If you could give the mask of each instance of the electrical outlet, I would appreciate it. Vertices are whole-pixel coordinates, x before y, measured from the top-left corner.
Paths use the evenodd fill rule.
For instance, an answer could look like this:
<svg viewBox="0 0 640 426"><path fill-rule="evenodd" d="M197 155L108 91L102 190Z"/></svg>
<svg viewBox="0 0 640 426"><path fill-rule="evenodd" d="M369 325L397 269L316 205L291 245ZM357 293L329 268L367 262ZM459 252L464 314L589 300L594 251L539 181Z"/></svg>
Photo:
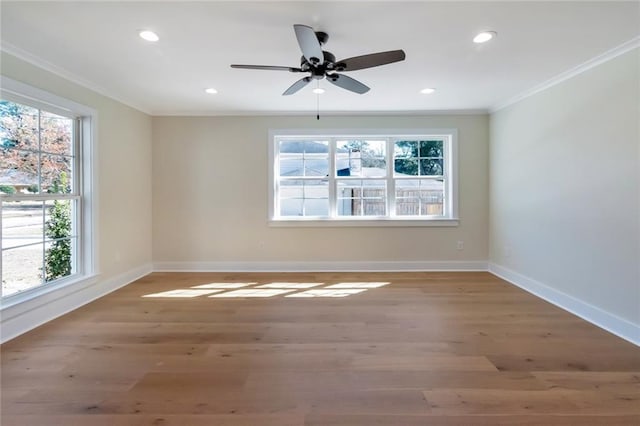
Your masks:
<svg viewBox="0 0 640 426"><path fill-rule="evenodd" d="M511 255L511 247L509 246L504 246L504 256L505 258L509 258Z"/></svg>
<svg viewBox="0 0 640 426"><path fill-rule="evenodd" d="M460 240L461 241L457 241L457 247L456 245L457 250L463 250L464 248L464 241Z"/></svg>

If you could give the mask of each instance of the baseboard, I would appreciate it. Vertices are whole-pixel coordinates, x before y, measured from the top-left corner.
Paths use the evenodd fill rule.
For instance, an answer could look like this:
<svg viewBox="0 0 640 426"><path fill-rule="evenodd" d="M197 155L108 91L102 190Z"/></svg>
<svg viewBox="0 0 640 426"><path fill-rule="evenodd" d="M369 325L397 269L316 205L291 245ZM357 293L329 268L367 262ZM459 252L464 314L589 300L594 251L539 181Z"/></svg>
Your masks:
<svg viewBox="0 0 640 426"><path fill-rule="evenodd" d="M154 262L154 271L161 272L393 272L416 271L487 271L488 265L486 261L320 261L298 262L232 261L222 262Z"/></svg>
<svg viewBox="0 0 640 426"><path fill-rule="evenodd" d="M605 330L640 347L640 326L619 317L574 297L554 289L549 286L504 267L493 263L489 263L489 272L569 312Z"/></svg>
<svg viewBox="0 0 640 426"><path fill-rule="evenodd" d="M124 286L152 272L152 264L146 264L139 267L105 280L95 279L76 283L50 292L18 304L4 308L0 314L0 343L3 343L56 318L76 309Z"/></svg>

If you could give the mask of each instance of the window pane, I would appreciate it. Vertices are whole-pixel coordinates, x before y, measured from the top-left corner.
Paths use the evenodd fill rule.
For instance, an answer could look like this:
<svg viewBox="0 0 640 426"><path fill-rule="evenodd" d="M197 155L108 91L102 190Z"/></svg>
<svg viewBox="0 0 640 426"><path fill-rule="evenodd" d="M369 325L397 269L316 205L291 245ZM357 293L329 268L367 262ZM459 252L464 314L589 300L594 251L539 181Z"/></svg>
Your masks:
<svg viewBox="0 0 640 426"><path fill-rule="evenodd" d="M72 148L72 142L73 120L69 118L56 115L48 112L42 111L40 120L41 126L41 150L45 152L56 154L69 156L73 155Z"/></svg>
<svg viewBox="0 0 640 426"><path fill-rule="evenodd" d="M428 176L429 175L435 176L439 176L443 175L443 159L420 159L420 175Z"/></svg>
<svg viewBox="0 0 640 426"><path fill-rule="evenodd" d="M383 140L342 140L336 142L336 172L337 176L353 176L376 177L384 177L386 174L386 142Z"/></svg>
<svg viewBox="0 0 640 426"><path fill-rule="evenodd" d="M21 201L19 202L3 202L2 207L2 247L3 249L35 243L43 241L43 201Z"/></svg>
<svg viewBox="0 0 640 426"><path fill-rule="evenodd" d="M7 296L42 285L43 249L43 243L33 245L19 248L15 248L2 251L2 296Z"/></svg>
<svg viewBox="0 0 640 426"><path fill-rule="evenodd" d="M329 204L328 199L306 199L304 202L304 210L305 216L328 216L329 208Z"/></svg>
<svg viewBox="0 0 640 426"><path fill-rule="evenodd" d="M303 176L304 170L303 165L303 161L302 156L296 157L285 157L281 156L280 161L280 176Z"/></svg>
<svg viewBox="0 0 640 426"><path fill-rule="evenodd" d="M304 172L305 176L328 176L328 170L329 164L328 159L325 155L324 158L309 158L305 157L304 164Z"/></svg>
<svg viewBox="0 0 640 426"><path fill-rule="evenodd" d="M420 141L420 154L419 152L420 157L443 158L443 141Z"/></svg>
<svg viewBox="0 0 640 426"><path fill-rule="evenodd" d="M71 193L72 183L72 157L43 154L41 156L41 188L43 193Z"/></svg>
<svg viewBox="0 0 640 426"><path fill-rule="evenodd" d="M401 216L416 216L420 215L420 200L417 198L405 198L400 200L397 200L396 205L396 215Z"/></svg>
<svg viewBox="0 0 640 426"><path fill-rule="evenodd" d="M431 215L442 215L444 203L444 183L442 180L430 179L408 179L396 180L396 215L400 216L411 215L418 215L422 216Z"/></svg>
<svg viewBox="0 0 640 426"><path fill-rule="evenodd" d="M416 158L404 159L400 159L396 158L394 162L394 171L396 175L418 175L418 159Z"/></svg>
<svg viewBox="0 0 640 426"><path fill-rule="evenodd" d="M12 149L9 149L0 151L0 191L7 194L20 193L38 193L38 171L39 161L37 153Z"/></svg>
<svg viewBox="0 0 640 426"><path fill-rule="evenodd" d="M0 103L0 146L3 148L11 148L36 151L39 143L38 136L39 123L38 122L38 110L34 108L11 102L2 100Z"/></svg>
<svg viewBox="0 0 640 426"><path fill-rule="evenodd" d="M317 199L320 198L324 199L328 199L328 183L322 180L307 180L303 182L304 186L304 198L313 198Z"/></svg>
<svg viewBox="0 0 640 426"><path fill-rule="evenodd" d="M362 214L365 216L386 216L386 203L384 198L368 198L362 200L363 206L363 210Z"/></svg>
<svg viewBox="0 0 640 426"><path fill-rule="evenodd" d="M328 141L304 141L304 150L305 154L319 154L321 153L328 154L329 150Z"/></svg>
<svg viewBox="0 0 640 426"><path fill-rule="evenodd" d="M337 193L339 198L347 198L360 197L362 181L360 180L351 180L347 181L343 180L337 181Z"/></svg>
<svg viewBox="0 0 640 426"><path fill-rule="evenodd" d="M386 141L378 141L372 140L363 142L362 155L362 164L363 176L370 177L382 177L386 176Z"/></svg>
<svg viewBox="0 0 640 426"><path fill-rule="evenodd" d="M421 215L432 216L442 216L444 212L443 204L442 202L442 198L437 199L429 200L421 200Z"/></svg>
<svg viewBox="0 0 640 426"><path fill-rule="evenodd" d="M340 180L337 186L338 197L337 204L339 215L348 216L382 216L386 214L386 181L382 180Z"/></svg>
<svg viewBox="0 0 640 426"><path fill-rule="evenodd" d="M285 216L328 216L329 202L328 197L329 193L328 188L328 182L321 180L294 180L288 181L281 181L280 192L280 215Z"/></svg>
<svg viewBox="0 0 640 426"><path fill-rule="evenodd" d="M419 156L418 149L418 141L396 141L394 145L394 156L397 158L416 158Z"/></svg>
<svg viewBox="0 0 640 426"><path fill-rule="evenodd" d="M303 198L303 180L284 180L280 182L279 194L280 192L280 198Z"/></svg>
<svg viewBox="0 0 640 426"><path fill-rule="evenodd" d="M280 216L303 216L303 199L281 199L280 202Z"/></svg>
<svg viewBox="0 0 640 426"><path fill-rule="evenodd" d="M290 141L280 141L279 147L279 151L281 154L284 153L290 154L291 153L297 153L301 154L304 153L304 141Z"/></svg>
<svg viewBox="0 0 640 426"><path fill-rule="evenodd" d="M421 215L435 215L440 216L444 214L444 184L443 180L428 179L421 181Z"/></svg>

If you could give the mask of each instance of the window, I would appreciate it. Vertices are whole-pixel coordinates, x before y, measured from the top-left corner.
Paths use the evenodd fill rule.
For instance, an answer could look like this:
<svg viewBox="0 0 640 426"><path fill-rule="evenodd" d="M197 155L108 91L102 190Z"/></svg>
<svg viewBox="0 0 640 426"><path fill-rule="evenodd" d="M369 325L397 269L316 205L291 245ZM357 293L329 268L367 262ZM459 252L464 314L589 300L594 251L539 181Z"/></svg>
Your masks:
<svg viewBox="0 0 640 426"><path fill-rule="evenodd" d="M270 219L272 223L307 224L377 225L457 225L456 174L456 130L376 132L340 131L318 134L303 131L281 130L270 133Z"/></svg>
<svg viewBox="0 0 640 426"><path fill-rule="evenodd" d="M2 254L0 274L2 279L0 293L3 301L32 296L67 283L75 282L89 275L93 269L91 242L92 226L90 190L91 186L91 117L96 114L90 109L23 84L3 78L0 102L0 204L2 228L1 248Z"/></svg>

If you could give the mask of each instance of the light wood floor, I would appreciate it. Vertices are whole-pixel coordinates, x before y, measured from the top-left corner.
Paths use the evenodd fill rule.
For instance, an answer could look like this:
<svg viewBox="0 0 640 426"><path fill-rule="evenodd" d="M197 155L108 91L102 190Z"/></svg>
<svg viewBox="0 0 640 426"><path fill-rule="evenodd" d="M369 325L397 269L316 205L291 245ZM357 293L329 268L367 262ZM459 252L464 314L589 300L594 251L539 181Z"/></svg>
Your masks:
<svg viewBox="0 0 640 426"><path fill-rule="evenodd" d="M171 274L155 273L1 346L2 426L145 425L217 426L454 425L640 425L640 349L486 273ZM142 296L208 284L257 282L245 289L272 283L320 283L313 290L344 282L333 292L388 282L383 286L342 297L298 297L303 289L269 297L146 297ZM230 290L219 289L210 295L230 296ZM273 284L272 288L287 288L285 284Z"/></svg>

